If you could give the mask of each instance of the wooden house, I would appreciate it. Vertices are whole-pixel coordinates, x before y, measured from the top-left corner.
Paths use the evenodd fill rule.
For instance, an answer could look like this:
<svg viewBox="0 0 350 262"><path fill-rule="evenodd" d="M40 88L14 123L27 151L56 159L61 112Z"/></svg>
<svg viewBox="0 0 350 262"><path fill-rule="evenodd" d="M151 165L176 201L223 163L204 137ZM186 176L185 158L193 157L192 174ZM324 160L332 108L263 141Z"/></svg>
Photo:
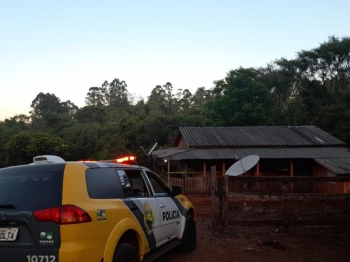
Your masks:
<svg viewBox="0 0 350 262"><path fill-rule="evenodd" d="M315 126L247 126L243 127L180 127L176 135L171 148L155 151L151 154L162 163L162 168L168 177L207 177L210 173L211 166L216 166L217 176L223 176L228 168L238 160L250 155L258 155L260 160L252 169L246 172L244 176L326 176L330 177L335 176L350 175L350 154L344 142ZM346 182L340 183L329 183L322 185L294 185L292 189L296 192L302 192L345 193L350 192L350 185Z"/></svg>

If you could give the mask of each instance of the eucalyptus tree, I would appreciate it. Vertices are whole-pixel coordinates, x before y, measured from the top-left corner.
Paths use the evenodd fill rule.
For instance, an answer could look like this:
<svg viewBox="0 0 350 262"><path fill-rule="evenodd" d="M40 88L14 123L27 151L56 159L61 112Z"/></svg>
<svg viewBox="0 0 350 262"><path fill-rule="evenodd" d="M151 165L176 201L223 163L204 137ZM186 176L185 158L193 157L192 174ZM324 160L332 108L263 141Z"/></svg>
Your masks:
<svg viewBox="0 0 350 262"><path fill-rule="evenodd" d="M191 102L191 107L192 111L198 112L202 112L204 108L205 103L210 102L213 96L212 90L206 90L205 87L199 87L192 96L190 100Z"/></svg>
<svg viewBox="0 0 350 262"><path fill-rule="evenodd" d="M153 88L146 104L148 105L149 109L149 113L151 116L155 116L164 115L166 112L166 93L164 89L161 85L158 85L154 88Z"/></svg>
<svg viewBox="0 0 350 262"><path fill-rule="evenodd" d="M88 106L94 106L101 107L105 105L106 103L106 87L104 86L105 82L102 87L90 87L85 99L85 104Z"/></svg>
<svg viewBox="0 0 350 262"><path fill-rule="evenodd" d="M191 104L192 94L188 89L181 90L183 89L178 89L178 91L176 95L176 101L175 99L176 107L176 115L183 115L190 112L191 108Z"/></svg>
<svg viewBox="0 0 350 262"><path fill-rule="evenodd" d="M128 101L129 96L126 82L117 78L116 78L111 82L109 83L106 94L106 98L108 111L108 117L110 122L113 123L117 123L128 116L129 106L130 108L129 99Z"/></svg>
<svg viewBox="0 0 350 262"><path fill-rule="evenodd" d="M167 82L163 87L164 90L165 100L166 115L172 116L170 115L175 115L176 111L176 100L175 96L173 92L173 87L171 83L169 82Z"/></svg>

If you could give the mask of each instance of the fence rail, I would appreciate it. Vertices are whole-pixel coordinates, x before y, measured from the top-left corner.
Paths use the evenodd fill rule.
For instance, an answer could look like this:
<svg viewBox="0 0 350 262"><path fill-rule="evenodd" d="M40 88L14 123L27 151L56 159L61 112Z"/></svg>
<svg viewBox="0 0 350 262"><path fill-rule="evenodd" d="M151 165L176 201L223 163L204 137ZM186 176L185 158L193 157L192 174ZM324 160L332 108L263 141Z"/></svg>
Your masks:
<svg viewBox="0 0 350 262"><path fill-rule="evenodd" d="M209 177L188 177L182 178L170 177L169 180L169 185L170 187L174 185L180 185L183 189L183 193L186 194L210 194L211 192L211 178Z"/></svg>
<svg viewBox="0 0 350 262"><path fill-rule="evenodd" d="M220 229L225 228L229 225L283 225L284 230L288 231L290 225L337 225L350 223L349 206L350 195L348 186L350 181L350 177L281 177L227 177L219 180L228 182L222 183L228 186L217 187L218 193L212 196L213 208L218 215L219 219L213 218L213 228ZM215 204L217 198L223 202L228 201L228 212L223 212L220 205ZM214 181L219 179L213 174L212 179ZM257 217L256 212L260 212Z"/></svg>
<svg viewBox="0 0 350 262"><path fill-rule="evenodd" d="M304 177L299 176L291 177L286 177L280 176L274 177L270 176L266 177L256 177L228 177L228 192L241 193L264 193L269 194L290 192L288 193L322 193L327 194L348 193L344 191L350 191L350 184L348 189L340 188L343 184L343 182L350 182L350 177ZM211 194L211 179L209 175L208 177L169 177L169 186L176 185L181 185L185 194Z"/></svg>

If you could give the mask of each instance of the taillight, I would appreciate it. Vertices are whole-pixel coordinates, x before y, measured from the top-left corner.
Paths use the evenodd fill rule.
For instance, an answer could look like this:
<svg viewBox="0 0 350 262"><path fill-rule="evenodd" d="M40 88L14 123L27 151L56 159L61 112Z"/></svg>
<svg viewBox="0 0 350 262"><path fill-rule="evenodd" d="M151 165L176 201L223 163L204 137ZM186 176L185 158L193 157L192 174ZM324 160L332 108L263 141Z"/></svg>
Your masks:
<svg viewBox="0 0 350 262"><path fill-rule="evenodd" d="M33 212L33 216L38 220L41 221L45 221L54 222L60 224L68 224L83 223L92 221L92 220L88 213L82 209L76 206L72 205L62 205L62 206L39 210Z"/></svg>
<svg viewBox="0 0 350 262"><path fill-rule="evenodd" d="M53 222L60 223L60 207L52 207L54 208L50 208L42 210L38 210L33 212L33 215L37 220L42 221L49 221Z"/></svg>

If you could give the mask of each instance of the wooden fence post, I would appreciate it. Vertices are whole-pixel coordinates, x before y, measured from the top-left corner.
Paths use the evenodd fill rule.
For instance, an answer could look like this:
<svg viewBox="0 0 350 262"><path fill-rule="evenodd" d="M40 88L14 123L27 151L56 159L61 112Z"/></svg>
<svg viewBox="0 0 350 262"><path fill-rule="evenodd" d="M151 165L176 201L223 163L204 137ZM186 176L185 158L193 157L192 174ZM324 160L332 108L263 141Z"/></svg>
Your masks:
<svg viewBox="0 0 350 262"><path fill-rule="evenodd" d="M216 228L220 231L223 231L224 223L224 202L223 196L224 194L223 190L224 184L223 180L225 179L223 177L219 177L217 181L217 186L216 197L218 198L219 204L218 216L217 225L221 226Z"/></svg>
<svg viewBox="0 0 350 262"><path fill-rule="evenodd" d="M226 175L224 175L223 180L223 203L224 207L223 218L223 226L224 230L226 230L228 225L228 191L228 176Z"/></svg>
<svg viewBox="0 0 350 262"><path fill-rule="evenodd" d="M282 183L283 187L283 212L284 222L283 224L284 228L284 232L288 233L289 231L290 218L288 212L288 195L287 197L288 191L288 183L284 182Z"/></svg>
<svg viewBox="0 0 350 262"><path fill-rule="evenodd" d="M213 204L212 228L213 234L217 231L224 231L227 229L228 221L228 198L227 200L228 194L228 177L226 176L218 179L216 173L216 166L211 166L212 188L212 206Z"/></svg>
<svg viewBox="0 0 350 262"><path fill-rule="evenodd" d="M216 195L216 193L218 189L217 185L216 166L211 166L211 170L212 186L212 232L215 233L217 229L217 217L218 203Z"/></svg>

